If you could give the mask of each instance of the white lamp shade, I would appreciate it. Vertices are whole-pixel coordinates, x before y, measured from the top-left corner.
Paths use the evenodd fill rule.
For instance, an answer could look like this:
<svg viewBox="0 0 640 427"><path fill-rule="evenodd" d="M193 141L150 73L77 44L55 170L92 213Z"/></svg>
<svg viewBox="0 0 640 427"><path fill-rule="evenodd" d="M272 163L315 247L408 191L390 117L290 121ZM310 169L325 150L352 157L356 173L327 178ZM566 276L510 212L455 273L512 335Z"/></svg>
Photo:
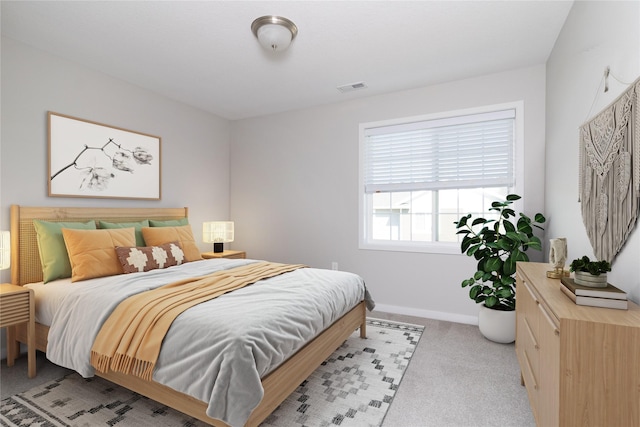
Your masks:
<svg viewBox="0 0 640 427"><path fill-rule="evenodd" d="M10 231L0 231L0 270L6 269L10 268Z"/></svg>
<svg viewBox="0 0 640 427"><path fill-rule="evenodd" d="M212 222L203 222L203 241L206 243L228 243L234 241L234 221L214 221Z"/></svg>
<svg viewBox="0 0 640 427"><path fill-rule="evenodd" d="M265 24L257 30L257 37L261 45L268 50L279 51L287 49L292 40L292 34L290 30L278 24Z"/></svg>

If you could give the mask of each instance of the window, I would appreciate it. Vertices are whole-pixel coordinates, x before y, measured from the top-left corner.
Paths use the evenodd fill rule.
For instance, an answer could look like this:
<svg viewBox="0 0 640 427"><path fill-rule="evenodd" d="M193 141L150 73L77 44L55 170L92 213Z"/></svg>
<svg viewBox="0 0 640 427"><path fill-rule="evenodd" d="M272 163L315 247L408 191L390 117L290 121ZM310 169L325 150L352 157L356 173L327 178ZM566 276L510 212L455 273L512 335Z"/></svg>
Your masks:
<svg viewBox="0 0 640 427"><path fill-rule="evenodd" d="M459 253L459 242L454 223L463 215L469 213L491 216L488 210L493 202L512 192L519 192L516 186L521 168L517 153L521 153L522 127L518 119L522 114L522 103L516 103L425 117L416 117L390 121L360 124L360 163L360 248L428 252Z"/></svg>

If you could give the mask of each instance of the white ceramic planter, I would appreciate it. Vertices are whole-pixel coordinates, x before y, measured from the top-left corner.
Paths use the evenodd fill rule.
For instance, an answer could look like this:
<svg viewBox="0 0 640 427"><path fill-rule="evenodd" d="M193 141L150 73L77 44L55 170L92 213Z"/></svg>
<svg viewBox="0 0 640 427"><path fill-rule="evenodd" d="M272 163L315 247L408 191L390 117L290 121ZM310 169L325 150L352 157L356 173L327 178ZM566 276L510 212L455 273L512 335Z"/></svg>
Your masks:
<svg viewBox="0 0 640 427"><path fill-rule="evenodd" d="M588 272L576 271L574 275L574 279L575 283L579 285L597 288L603 288L607 286L607 274L601 274L597 276L592 275Z"/></svg>
<svg viewBox="0 0 640 427"><path fill-rule="evenodd" d="M510 343L515 341L516 333L516 311L505 311L489 309L483 303L480 307L479 317L478 319L480 332L481 332L483 336L492 341L500 343Z"/></svg>

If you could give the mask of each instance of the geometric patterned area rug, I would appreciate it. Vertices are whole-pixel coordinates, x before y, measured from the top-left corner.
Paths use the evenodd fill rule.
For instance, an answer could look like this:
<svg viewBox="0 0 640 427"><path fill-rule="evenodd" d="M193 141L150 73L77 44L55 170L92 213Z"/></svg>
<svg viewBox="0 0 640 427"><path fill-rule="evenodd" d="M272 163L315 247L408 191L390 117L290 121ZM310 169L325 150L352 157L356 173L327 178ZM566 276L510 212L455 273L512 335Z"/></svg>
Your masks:
<svg viewBox="0 0 640 427"><path fill-rule="evenodd" d="M424 326L367 318L367 340L361 340L357 330L262 423L262 427L325 427L332 426L357 427L381 425L423 331ZM64 427L75 426L168 426L203 427L207 424L97 377L85 379L74 373L0 401L0 421L2 425L13 426Z"/></svg>

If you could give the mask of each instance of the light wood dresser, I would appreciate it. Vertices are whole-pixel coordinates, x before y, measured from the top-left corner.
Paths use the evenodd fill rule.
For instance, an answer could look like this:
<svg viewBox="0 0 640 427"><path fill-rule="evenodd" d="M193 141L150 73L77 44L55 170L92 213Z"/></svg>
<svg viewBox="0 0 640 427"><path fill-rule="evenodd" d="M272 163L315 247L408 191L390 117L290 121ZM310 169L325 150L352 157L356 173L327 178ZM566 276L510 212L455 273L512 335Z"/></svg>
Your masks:
<svg viewBox="0 0 640 427"><path fill-rule="evenodd" d="M560 426L608 426L623 427L640 426L640 307L630 301L628 310L581 306L576 304L561 292L559 279L548 279L545 272L552 268L547 263L525 263L519 262L517 266L516 351L521 370L521 380L526 388L537 425L541 427Z"/></svg>

